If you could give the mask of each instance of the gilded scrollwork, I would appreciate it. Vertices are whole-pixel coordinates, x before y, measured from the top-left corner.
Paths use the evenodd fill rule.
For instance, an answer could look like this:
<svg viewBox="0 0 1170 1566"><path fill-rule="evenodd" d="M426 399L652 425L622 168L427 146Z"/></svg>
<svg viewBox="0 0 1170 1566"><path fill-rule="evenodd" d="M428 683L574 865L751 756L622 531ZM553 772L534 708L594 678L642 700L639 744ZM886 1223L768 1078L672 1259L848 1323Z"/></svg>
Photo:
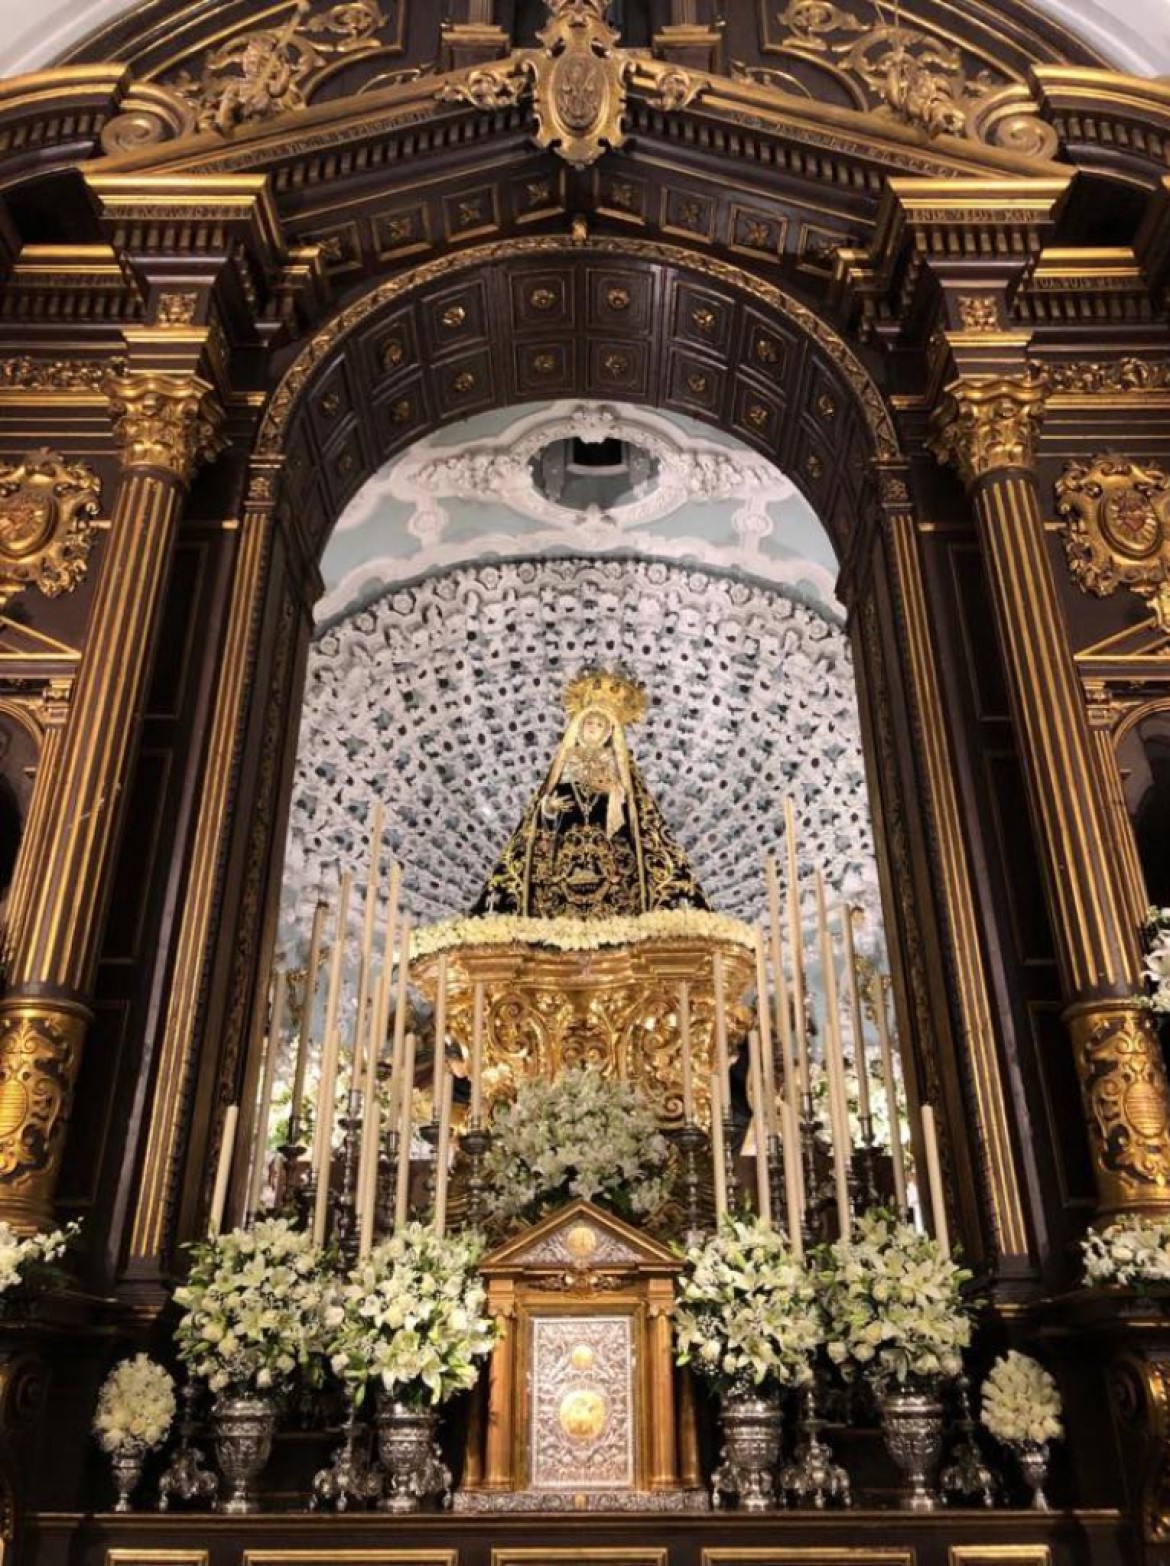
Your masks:
<svg viewBox="0 0 1170 1566"><path fill-rule="evenodd" d="M51 1008L27 1000L10 1003L0 1015L0 1187L5 1189L5 1217L17 1221L27 1210L29 1226L34 1226L48 1197L59 1162L85 1027L85 1013L65 1011L58 1003Z"/></svg>
<svg viewBox="0 0 1170 1566"><path fill-rule="evenodd" d="M1170 631L1170 475L1154 464L1139 464L1121 457L1098 456L1088 461L1068 462L1056 484L1057 511L1064 520L1063 538L1070 571L1083 590L1104 598L1124 587L1149 604L1159 628Z"/></svg>
<svg viewBox="0 0 1170 1566"><path fill-rule="evenodd" d="M634 70L633 60L617 48L619 34L605 21L606 0L550 0L551 22L537 35L544 48L524 55L524 67L532 82L537 147L554 149L571 166L581 168L591 165L607 150L616 150L625 143L624 119L627 97L626 89Z"/></svg>
<svg viewBox="0 0 1170 1566"><path fill-rule="evenodd" d="M134 372L108 381L109 407L125 467L154 467L169 470L184 482L189 482L199 464L212 460L224 446L223 411L210 384L196 377L178 377L154 372Z"/></svg>
<svg viewBox="0 0 1170 1566"><path fill-rule="evenodd" d="M87 463L67 461L61 454L40 448L27 454L20 462L0 464L0 609L27 586L35 586L49 598L72 591L84 577L95 535L93 523L100 513L101 481Z"/></svg>
<svg viewBox="0 0 1170 1566"><path fill-rule="evenodd" d="M380 31L389 20L378 0L346 0L315 14L311 0L300 0L287 15L267 26L249 29L228 38L204 58L199 76L183 70L167 85L193 108L196 128L228 134L235 125L305 108L315 77L335 59L376 51L381 45Z"/></svg>
<svg viewBox="0 0 1170 1566"><path fill-rule="evenodd" d="M1094 1157L1102 1187L1102 1211L1155 1209L1163 1213L1170 1204L1170 1107L1158 1041L1149 1014L1131 1000L1093 1002L1073 1009L1068 1016Z"/></svg>
<svg viewBox="0 0 1170 1566"><path fill-rule="evenodd" d="M1163 1353L1134 1353L1123 1356L1110 1367L1109 1386L1112 1403L1121 1432L1136 1438L1144 1455L1141 1489L1142 1533L1148 1542L1163 1544L1170 1539L1170 1362Z"/></svg>
<svg viewBox="0 0 1170 1566"><path fill-rule="evenodd" d="M947 389L933 417L930 448L941 463L954 466L967 486L991 472L1007 468L1032 468L1044 409L1044 388L1038 378L991 376L954 381Z"/></svg>

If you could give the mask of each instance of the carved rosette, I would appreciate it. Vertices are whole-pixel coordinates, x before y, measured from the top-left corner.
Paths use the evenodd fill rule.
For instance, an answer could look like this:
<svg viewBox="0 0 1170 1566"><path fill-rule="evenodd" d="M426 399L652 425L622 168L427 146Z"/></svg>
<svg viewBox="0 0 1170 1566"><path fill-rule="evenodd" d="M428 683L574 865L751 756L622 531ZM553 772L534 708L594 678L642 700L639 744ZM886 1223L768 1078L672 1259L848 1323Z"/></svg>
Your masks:
<svg viewBox="0 0 1170 1566"><path fill-rule="evenodd" d="M101 481L86 462L68 462L58 453L40 448L27 454L19 463L0 464L0 610L25 587L34 585L49 598L72 591L85 576L94 537L93 523L100 511Z"/></svg>
<svg viewBox="0 0 1170 1566"><path fill-rule="evenodd" d="M5 1220L22 1230L31 1231L43 1225L51 1215L51 1195L64 1143L70 1106L87 1020L87 1012L63 1003L23 999L10 1002L0 1012L0 1204Z"/></svg>
<svg viewBox="0 0 1170 1566"><path fill-rule="evenodd" d="M1170 1207L1170 1105L1159 1045L1149 1013L1131 999L1092 1002L1071 1008L1067 1015L1085 1107L1093 1156L1100 1184L1100 1217L1115 1212L1149 1211L1164 1214Z"/></svg>
<svg viewBox="0 0 1170 1566"><path fill-rule="evenodd" d="M967 487L996 470L1032 467L1044 411L1044 391L1041 382L1030 377L992 377L954 381L946 390L943 400L933 415L929 447L941 463L954 466Z"/></svg>
<svg viewBox="0 0 1170 1566"><path fill-rule="evenodd" d="M210 384L197 377L179 377L150 372L133 373L111 380L108 386L111 414L125 467L161 468L175 475L183 484L189 483L198 465L213 460L225 444L223 432L224 414Z"/></svg>
<svg viewBox="0 0 1170 1566"><path fill-rule="evenodd" d="M1097 456L1087 462L1068 462L1056 484L1057 511L1064 520L1063 538L1071 574L1085 592L1105 597L1125 587L1150 605L1160 630L1170 630L1170 475L1154 464L1140 465L1124 458Z"/></svg>

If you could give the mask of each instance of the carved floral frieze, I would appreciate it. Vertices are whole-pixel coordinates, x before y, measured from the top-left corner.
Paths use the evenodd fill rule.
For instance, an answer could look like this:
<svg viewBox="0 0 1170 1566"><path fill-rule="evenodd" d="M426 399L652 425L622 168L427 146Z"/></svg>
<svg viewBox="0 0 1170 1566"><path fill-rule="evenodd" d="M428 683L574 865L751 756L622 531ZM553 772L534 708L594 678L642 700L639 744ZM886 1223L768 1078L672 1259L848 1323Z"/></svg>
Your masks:
<svg viewBox="0 0 1170 1566"><path fill-rule="evenodd" d="M1139 464L1123 457L1097 456L1087 462L1068 462L1056 484L1057 509L1064 522L1062 534L1071 573L1084 591L1105 598L1123 587L1149 604L1159 628L1170 631L1170 475L1155 464Z"/></svg>
<svg viewBox="0 0 1170 1566"><path fill-rule="evenodd" d="M95 534L93 524L100 511L101 483L94 471L85 462L69 462L61 454L43 448L28 453L21 461L0 464L0 609L6 606L13 596L32 584L49 598L72 591L84 577Z"/></svg>

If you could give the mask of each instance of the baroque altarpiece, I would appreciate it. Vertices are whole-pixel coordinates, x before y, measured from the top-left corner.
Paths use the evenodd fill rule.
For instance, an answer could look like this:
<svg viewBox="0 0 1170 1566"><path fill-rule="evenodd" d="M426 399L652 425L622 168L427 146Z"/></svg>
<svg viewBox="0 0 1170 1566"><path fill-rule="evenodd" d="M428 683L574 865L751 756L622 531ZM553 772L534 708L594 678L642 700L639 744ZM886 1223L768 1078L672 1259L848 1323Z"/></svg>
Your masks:
<svg viewBox="0 0 1170 1566"><path fill-rule="evenodd" d="M1170 1326L1159 1303L1078 1284L1074 1244L1089 1224L1126 1212L1170 1214L1170 1080L1142 987L1139 928L1153 898L1134 796L1170 698L1170 88L1122 75L1023 2L912 0L892 19L848 4L649 0L610 18L602 0L454 0L445 8L393 0L246 6L242 0L145 0L42 72L0 85L0 696L20 839L7 896L0 1026L0 1217L22 1231L83 1217L73 1281L28 1319L0 1321L0 1465L4 1540L27 1561L268 1561L516 1559L735 1560L1028 1561L1157 1558L1170 1546ZM773 460L800 488L832 537L856 671L897 1012L911 1099L937 1105L951 1224L973 1269L995 1343L1042 1344L1065 1389L1069 1424L1054 1514L788 1520L656 1525L654 1549L613 1520L582 1526L426 1519L379 1533L376 1519L110 1518L88 1435L95 1390L112 1356L157 1334L186 1242L204 1231L227 1105L254 1101L302 685L324 542L347 503L385 460L448 421L560 396L649 404L715 425Z"/></svg>

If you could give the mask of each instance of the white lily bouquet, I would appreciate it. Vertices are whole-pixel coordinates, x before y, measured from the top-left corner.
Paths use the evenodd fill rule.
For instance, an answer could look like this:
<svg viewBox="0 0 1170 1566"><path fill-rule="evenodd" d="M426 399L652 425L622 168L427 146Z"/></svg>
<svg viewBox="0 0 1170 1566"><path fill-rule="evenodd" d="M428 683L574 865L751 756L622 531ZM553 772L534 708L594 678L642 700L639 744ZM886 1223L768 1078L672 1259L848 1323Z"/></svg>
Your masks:
<svg viewBox="0 0 1170 1566"><path fill-rule="evenodd" d="M880 1209L863 1214L855 1223L852 1239L839 1241L822 1251L821 1302L826 1314L827 1355L847 1377L860 1372L877 1385L918 1383L956 1377L962 1370L962 1352L970 1343L972 1322L959 1290L972 1275L943 1255L935 1240Z"/></svg>
<svg viewBox="0 0 1170 1566"><path fill-rule="evenodd" d="M1140 1290L1151 1285L1170 1284L1170 1220L1129 1216L1110 1225L1102 1231L1089 1232L1081 1241L1083 1261L1086 1280L1096 1286L1125 1286Z"/></svg>
<svg viewBox="0 0 1170 1566"><path fill-rule="evenodd" d="M148 1451L161 1446L169 1433L176 1409L173 1378L165 1368L143 1353L121 1362L112 1369L100 1389L93 1425L94 1433L102 1450L111 1454L127 1450Z"/></svg>
<svg viewBox="0 0 1170 1566"><path fill-rule="evenodd" d="M982 1423L997 1440L1010 1447L1031 1444L1039 1446L1062 1436L1062 1403L1055 1379L1037 1361L1028 1356L1013 1350L997 1360L984 1382L980 1394Z"/></svg>
<svg viewBox="0 0 1170 1566"><path fill-rule="evenodd" d="M394 1400L416 1406L437 1406L476 1384L481 1360L489 1354L496 1340L496 1327L485 1314L486 1294L476 1269L481 1249L476 1239L458 1234L439 1236L428 1226L411 1222L375 1248L346 1277L331 1286L323 1303L323 1349L334 1371L360 1403L370 1382L377 1381Z"/></svg>
<svg viewBox="0 0 1170 1566"><path fill-rule="evenodd" d="M1154 1011L1165 1014L1170 1013L1170 907L1151 906L1147 912L1145 931L1145 965L1143 971L1149 986L1149 995L1141 999Z"/></svg>
<svg viewBox="0 0 1170 1566"><path fill-rule="evenodd" d="M528 1079L520 1085L512 1103L497 1104L490 1123L492 1141L484 1163L492 1218L499 1223L532 1216L576 1197L601 1202L628 1216L647 1216L659 1207L669 1193L669 1144L659 1130L655 1112L637 1088L587 1067L567 1071L554 1080Z"/></svg>
<svg viewBox="0 0 1170 1566"><path fill-rule="evenodd" d="M30 1283L39 1269L49 1267L62 1257L71 1239L79 1232L80 1224L72 1223L62 1228L21 1238L7 1222L0 1221L0 1298Z"/></svg>
<svg viewBox="0 0 1170 1566"><path fill-rule="evenodd" d="M187 1284L175 1290L174 1299L185 1310L176 1330L177 1351L194 1376L204 1380L214 1393L240 1397L278 1387L299 1367L307 1365L317 1346L324 1289L323 1255L308 1236L283 1219L259 1221L250 1229L238 1229L192 1247L193 1261Z"/></svg>
<svg viewBox="0 0 1170 1566"><path fill-rule="evenodd" d="M688 1270L675 1311L675 1331L678 1363L688 1365L724 1397L807 1383L824 1330L814 1280L793 1254L782 1234L752 1218L727 1218L716 1233L687 1253Z"/></svg>

